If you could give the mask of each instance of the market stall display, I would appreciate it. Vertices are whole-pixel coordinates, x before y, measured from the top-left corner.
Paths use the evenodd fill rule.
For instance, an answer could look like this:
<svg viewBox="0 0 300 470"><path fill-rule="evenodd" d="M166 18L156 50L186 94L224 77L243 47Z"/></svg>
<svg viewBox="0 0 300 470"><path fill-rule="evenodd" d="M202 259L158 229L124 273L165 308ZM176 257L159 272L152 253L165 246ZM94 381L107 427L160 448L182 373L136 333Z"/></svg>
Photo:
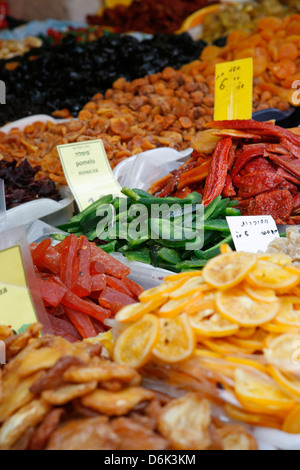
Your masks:
<svg viewBox="0 0 300 470"><path fill-rule="evenodd" d="M113 8L105 8L101 15L89 15L87 19L89 23L104 26L110 26L115 28L117 32L123 32L138 31L151 34L160 33L170 34L179 30L183 22L189 15L198 10L209 5L220 3L216 0L198 0L194 1L184 0L175 0L172 4L167 0L161 0L159 3L152 0L145 0L142 2L138 0L134 0L129 6L117 5Z"/></svg>
<svg viewBox="0 0 300 470"><path fill-rule="evenodd" d="M177 194L180 198L180 190L184 195L188 191L197 189L203 196L203 205L208 205L218 196L237 198L242 215L272 215L278 224L298 224L299 173L298 169L300 138L297 134L269 123L261 123L251 120L236 121L215 121L206 126L212 130L197 134L192 140L192 144L196 151L191 161L176 171L154 184L150 189L151 194L157 194L161 197L169 197Z"/></svg>
<svg viewBox="0 0 300 470"><path fill-rule="evenodd" d="M300 327L300 133L299 126L300 42L299 3L265 0L240 6L210 1L132 1L130 6L114 8L118 0L114 0L95 23L115 23L111 26L32 21L27 27L0 34L0 63L3 98L6 87L6 105L0 105L0 124L12 121L0 129L0 276L0 332L0 450L161 450L166 451L288 449L300 449L300 396L299 361ZM26 45L25 37L43 34ZM205 39L192 40L202 28ZM140 30L129 35L118 32L128 29ZM187 28L191 34L179 34Z"/></svg>
<svg viewBox="0 0 300 470"><path fill-rule="evenodd" d="M185 449L194 450L218 449L235 450L257 450L257 442L242 426L225 424L213 416L211 404L201 393L191 393L177 399L144 388L141 384L142 377L134 370L128 367L119 365L101 356L101 345L85 343L76 343L72 345L62 338L50 336L38 338L41 325L33 325L21 335L15 336L9 328L0 326L0 339L4 340L7 346L8 362L3 369L0 379L2 393L0 403L0 450L181 450ZM174 423L173 413L176 417Z"/></svg>
<svg viewBox="0 0 300 470"><path fill-rule="evenodd" d="M94 337L105 330L103 323L106 319L113 317L122 307L136 302L143 289L138 285L126 277L130 274L130 269L88 241L86 237L82 236L78 238L73 234L55 247L51 246L51 239L45 239L39 244L31 244L33 262L37 273L37 279L42 297L54 332L72 342L85 338Z"/></svg>

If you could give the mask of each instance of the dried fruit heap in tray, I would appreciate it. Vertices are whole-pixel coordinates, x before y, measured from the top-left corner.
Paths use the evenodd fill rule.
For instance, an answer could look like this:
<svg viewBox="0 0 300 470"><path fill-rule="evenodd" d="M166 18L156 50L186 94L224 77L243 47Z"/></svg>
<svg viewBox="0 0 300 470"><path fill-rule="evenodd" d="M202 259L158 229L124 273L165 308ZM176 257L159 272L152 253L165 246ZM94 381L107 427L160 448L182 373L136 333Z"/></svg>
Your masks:
<svg viewBox="0 0 300 470"><path fill-rule="evenodd" d="M190 393L176 400L140 386L142 378L136 371L126 366L122 366L101 357L101 346L84 343L69 344L65 339L51 336L39 338L40 325L32 325L23 335L15 336L9 328L0 326L0 340L5 341L8 363L0 371L0 450L186 450L224 449L229 450L256 450L257 446L255 439L246 432L242 426L227 425L212 416L210 403L199 393Z"/></svg>
<svg viewBox="0 0 300 470"><path fill-rule="evenodd" d="M239 205L242 215L272 215L278 224L298 224L300 220L300 135L269 123L262 123L251 120L239 121L225 121L213 122L206 126L212 130L210 132L198 133L191 143L196 150L192 158L182 167L153 185L149 192L159 193L160 197L176 194L181 198L191 190L199 190L203 195L203 205L208 205L219 195L239 200Z"/></svg>
<svg viewBox="0 0 300 470"><path fill-rule="evenodd" d="M124 306L136 303L139 295L144 290L126 277L130 274L130 269L88 241L83 235L79 238L72 234L61 243L55 246L51 246L51 240L47 239L38 244L31 244L32 259L36 269L37 279L41 295L48 313L51 326L55 334L65 337L70 341L76 341L84 338L95 337L98 333L106 330L103 324L104 320L111 318Z"/></svg>
<svg viewBox="0 0 300 470"><path fill-rule="evenodd" d="M7 210L15 207L21 204L42 198L47 198L59 201L60 197L54 182L44 176L44 178L36 179L36 175L41 171L41 167L32 167L28 161L24 159L20 164L15 160L10 161L0 160L0 179L4 180L5 186L5 192L6 206Z"/></svg>

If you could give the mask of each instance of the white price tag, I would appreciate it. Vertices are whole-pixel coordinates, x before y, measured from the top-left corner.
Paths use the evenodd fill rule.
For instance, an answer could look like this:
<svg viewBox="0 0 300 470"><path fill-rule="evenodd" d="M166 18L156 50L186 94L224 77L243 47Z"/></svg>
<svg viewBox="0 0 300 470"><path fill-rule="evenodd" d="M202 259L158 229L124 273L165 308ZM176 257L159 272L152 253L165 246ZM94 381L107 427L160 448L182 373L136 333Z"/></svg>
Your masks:
<svg viewBox="0 0 300 470"><path fill-rule="evenodd" d="M266 216L260 215L258 216L254 216L226 217L236 249L237 251L241 251L255 253L259 251L265 252L268 248L268 246L275 238L279 238L279 233L275 222L272 216Z"/></svg>

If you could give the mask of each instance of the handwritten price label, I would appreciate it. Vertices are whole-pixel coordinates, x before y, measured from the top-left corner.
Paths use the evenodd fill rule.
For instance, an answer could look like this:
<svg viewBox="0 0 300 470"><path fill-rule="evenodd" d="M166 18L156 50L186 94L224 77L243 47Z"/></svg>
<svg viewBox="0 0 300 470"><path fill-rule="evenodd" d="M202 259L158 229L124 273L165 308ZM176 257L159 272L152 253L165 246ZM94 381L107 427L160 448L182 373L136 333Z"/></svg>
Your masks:
<svg viewBox="0 0 300 470"><path fill-rule="evenodd" d="M215 94L215 101L214 120L225 120L248 119L252 118L253 83L253 58L248 58L230 62L221 63L216 65Z"/></svg>
<svg viewBox="0 0 300 470"><path fill-rule="evenodd" d="M268 248L269 244L276 238L279 238L279 233L274 219L270 216L243 216L239 217L226 217L232 235L236 250L241 251L256 253L259 251L265 252Z"/></svg>
<svg viewBox="0 0 300 470"><path fill-rule="evenodd" d="M102 140L95 140L86 142L62 145L57 148L68 184L75 198L81 212L82 211L103 195L112 194L116 196L121 196L121 188L114 176L109 163Z"/></svg>

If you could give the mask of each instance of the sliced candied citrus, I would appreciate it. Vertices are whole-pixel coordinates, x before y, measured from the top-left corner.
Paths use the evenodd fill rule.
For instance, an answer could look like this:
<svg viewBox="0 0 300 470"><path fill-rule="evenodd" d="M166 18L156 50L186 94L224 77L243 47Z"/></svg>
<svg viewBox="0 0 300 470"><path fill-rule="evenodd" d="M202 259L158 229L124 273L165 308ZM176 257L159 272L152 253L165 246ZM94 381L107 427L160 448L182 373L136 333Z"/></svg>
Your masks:
<svg viewBox="0 0 300 470"><path fill-rule="evenodd" d="M223 244L220 246L220 250L221 254L227 254L232 252L233 251L229 245L227 244Z"/></svg>
<svg viewBox="0 0 300 470"><path fill-rule="evenodd" d="M138 321L144 314L150 313L154 311L161 306L165 299L158 298L146 303L142 303L132 304L125 307L116 315L115 320L121 323L128 323Z"/></svg>
<svg viewBox="0 0 300 470"><path fill-rule="evenodd" d="M235 371L235 393L238 399L242 402L246 402L249 406L254 405L261 407L267 411L287 411L292 409L296 404L295 400L283 391L281 389L276 382L267 375L255 369L249 368L237 368Z"/></svg>
<svg viewBox="0 0 300 470"><path fill-rule="evenodd" d="M238 287L237 287L224 291L218 292L216 299L217 310L226 318L231 321L245 327L257 326L270 321L274 318L278 311L279 306L279 302L266 303L261 301L255 300L249 297L246 292Z"/></svg>
<svg viewBox="0 0 300 470"><path fill-rule="evenodd" d="M139 299L142 303L146 303L163 296L167 295L178 288L184 283L184 279L181 279L181 280L165 282L159 286L153 288L143 292L139 297Z"/></svg>
<svg viewBox="0 0 300 470"><path fill-rule="evenodd" d="M283 420L276 416L270 416L245 412L245 411L232 405L226 404L225 406L225 410L229 416L231 418L235 420L245 422L252 425L266 427L270 428L281 429L282 421Z"/></svg>
<svg viewBox="0 0 300 470"><path fill-rule="evenodd" d="M163 318L169 318L174 317L179 314L184 313L185 307L187 307L191 301L190 298L186 299L182 298L184 299L176 300L170 300L161 307L157 312L158 315Z"/></svg>
<svg viewBox="0 0 300 470"><path fill-rule="evenodd" d="M194 294L197 294L198 292L207 290L210 287L205 284L202 276L198 276L200 277L194 277L185 281L185 283L180 287L174 291L170 293L170 298L176 300L182 299L183 298L187 296L190 296Z"/></svg>
<svg viewBox="0 0 300 470"><path fill-rule="evenodd" d="M264 356L268 364L278 368L285 373L294 372L298 373L300 368L300 334L292 334L284 334L280 335L269 342L268 347L264 349Z"/></svg>
<svg viewBox="0 0 300 470"><path fill-rule="evenodd" d="M202 272L200 271L193 271L191 272L186 272L175 274L170 275L165 278L165 281L168 282L172 282L184 280L187 280L191 278L196 277L202 276Z"/></svg>
<svg viewBox="0 0 300 470"><path fill-rule="evenodd" d="M253 339L241 339L233 336L229 338L229 341L237 346L247 350L248 352L249 350L249 354L260 351L264 348L263 347L262 341L260 341Z"/></svg>
<svg viewBox="0 0 300 470"><path fill-rule="evenodd" d="M241 327L235 335L237 337L243 339L247 339L252 337L256 331L256 327L252 327L246 328Z"/></svg>
<svg viewBox="0 0 300 470"><path fill-rule="evenodd" d="M191 356L195 347L195 338L194 333L190 325L186 313L173 318L167 319L160 319L160 332L159 339L153 352L153 355L164 362L169 363L173 363L181 361Z"/></svg>
<svg viewBox="0 0 300 470"><path fill-rule="evenodd" d="M275 290L271 289L262 289L257 287L255 288L251 287L249 284L245 283L244 282L243 287L246 292L252 299L269 303L278 301Z"/></svg>
<svg viewBox="0 0 300 470"><path fill-rule="evenodd" d="M207 347L213 351L219 353L217 354L226 355L245 353L248 353L248 351L237 346L229 342L224 339L202 339L201 342Z"/></svg>
<svg viewBox="0 0 300 470"><path fill-rule="evenodd" d="M113 356L114 346L115 344L111 329L110 331L108 331L104 333L100 333L98 336L91 338L84 339L84 342L95 344L95 343L99 343L103 345L106 349L108 352L110 357L112 358Z"/></svg>
<svg viewBox="0 0 300 470"><path fill-rule="evenodd" d="M248 276L248 281L252 286L262 288L273 289L280 293L286 290L296 286L300 280L300 275L289 272L288 270L273 263L266 261L259 260L254 268L250 272Z"/></svg>
<svg viewBox="0 0 300 470"><path fill-rule="evenodd" d="M150 314L146 314L143 318L136 323L134 323L122 332L116 342L114 352L114 358L116 362L127 365L133 368L138 368L144 365L151 356L152 351L159 339L159 319L154 315Z"/></svg>
<svg viewBox="0 0 300 470"><path fill-rule="evenodd" d="M189 317L191 326L197 335L205 336L210 337L223 337L230 336L234 334L238 331L239 327L238 325L228 321L224 318L217 312L213 309L207 309Z"/></svg>
<svg viewBox="0 0 300 470"><path fill-rule="evenodd" d="M267 323L260 326L263 330L276 335L292 333L299 333L300 335L300 328L296 328L280 325L273 322L269 322L271 323Z"/></svg>
<svg viewBox="0 0 300 470"><path fill-rule="evenodd" d="M284 422L282 428L283 431L287 433L294 434L300 434L300 405L298 405L289 413Z"/></svg>
<svg viewBox="0 0 300 470"><path fill-rule="evenodd" d="M281 299L280 297L280 308L278 313L275 318L275 323L281 325L290 327L299 327L300 329L300 310L296 310L294 307L293 299L287 298L282 297Z"/></svg>
<svg viewBox="0 0 300 470"><path fill-rule="evenodd" d="M268 368L269 372L273 378L278 384L281 387L288 393L297 398L298 399L300 399L300 379L296 376L292 374L286 374L282 373L279 369L273 366L269 365Z"/></svg>
<svg viewBox="0 0 300 470"><path fill-rule="evenodd" d="M291 257L284 253L280 252L276 253L274 253L268 254L268 253L260 255L259 254L259 259L264 261L268 261L274 263L278 265L285 266L289 265L292 261Z"/></svg>
<svg viewBox="0 0 300 470"><path fill-rule="evenodd" d="M247 366L252 367L262 372L267 373L267 368L258 360L252 359L246 358L248 357L231 356L227 356L226 359L228 361L238 365L243 365Z"/></svg>
<svg viewBox="0 0 300 470"><path fill-rule="evenodd" d="M210 293L200 294L191 301L189 305L185 308L185 313L192 315L207 309L215 309L215 306L216 292L208 292Z"/></svg>
<svg viewBox="0 0 300 470"><path fill-rule="evenodd" d="M201 348L197 348L196 350L195 348L194 354L195 356L208 358L212 357L216 358L220 358L223 357L219 354L208 349Z"/></svg>
<svg viewBox="0 0 300 470"><path fill-rule="evenodd" d="M219 289L224 290L238 285L243 279L245 279L250 270L254 267L257 260L257 256L251 253L233 252L232 253L224 254L218 256L210 260L203 269L203 279L209 284Z"/></svg>

